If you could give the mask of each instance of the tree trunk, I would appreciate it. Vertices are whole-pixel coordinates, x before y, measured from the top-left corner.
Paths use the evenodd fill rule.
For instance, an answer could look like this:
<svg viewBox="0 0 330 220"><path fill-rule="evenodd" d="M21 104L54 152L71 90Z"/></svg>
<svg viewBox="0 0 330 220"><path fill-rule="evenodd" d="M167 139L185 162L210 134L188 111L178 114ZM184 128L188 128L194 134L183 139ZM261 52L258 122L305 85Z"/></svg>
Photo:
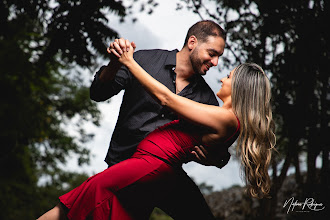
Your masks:
<svg viewBox="0 0 330 220"><path fill-rule="evenodd" d="M286 156L285 161L282 168L280 175L277 177L277 181L274 184L275 190L278 191L281 187L287 175L287 172L290 166L294 155L294 150L290 148Z"/></svg>
<svg viewBox="0 0 330 220"><path fill-rule="evenodd" d="M316 170L316 162L317 154L313 148L315 148L315 144L314 143L310 143L308 147L307 164L307 178L305 188L305 195L308 196L312 196L313 191L315 190Z"/></svg>
<svg viewBox="0 0 330 220"><path fill-rule="evenodd" d="M322 159L321 178L321 191L324 192L321 196L321 198L322 202L327 203L326 207L329 207L329 201L328 197L330 190L330 174L329 169L330 171L329 156L329 151L328 146L324 146L322 154Z"/></svg>
<svg viewBox="0 0 330 220"><path fill-rule="evenodd" d="M295 168L295 175L296 183L301 186L302 184L302 179L300 167L299 154L298 148L297 146L294 152L293 161Z"/></svg>

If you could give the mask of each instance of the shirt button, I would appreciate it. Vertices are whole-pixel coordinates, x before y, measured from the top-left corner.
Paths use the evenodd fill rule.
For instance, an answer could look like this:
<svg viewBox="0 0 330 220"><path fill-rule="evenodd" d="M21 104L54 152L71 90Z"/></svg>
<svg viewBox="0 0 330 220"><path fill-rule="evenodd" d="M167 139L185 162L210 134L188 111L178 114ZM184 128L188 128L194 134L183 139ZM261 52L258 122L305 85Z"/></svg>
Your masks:
<svg viewBox="0 0 330 220"><path fill-rule="evenodd" d="M160 116L163 118L166 116L163 114Z"/></svg>

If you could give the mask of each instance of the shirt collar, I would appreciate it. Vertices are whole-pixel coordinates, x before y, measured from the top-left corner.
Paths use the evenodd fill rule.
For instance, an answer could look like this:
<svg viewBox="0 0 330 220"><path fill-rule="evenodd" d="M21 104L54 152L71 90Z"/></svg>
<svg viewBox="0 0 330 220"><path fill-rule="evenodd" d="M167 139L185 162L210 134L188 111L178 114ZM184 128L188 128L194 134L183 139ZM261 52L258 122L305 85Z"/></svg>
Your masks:
<svg viewBox="0 0 330 220"><path fill-rule="evenodd" d="M175 49L171 51L170 52L167 57L165 61L165 66L171 68L176 66L176 54L179 52L177 51L179 50Z"/></svg>
<svg viewBox="0 0 330 220"><path fill-rule="evenodd" d="M171 69L174 70L176 66L176 55L179 51L177 49L173 49L175 50L170 51L168 56L167 57L165 61L165 66L168 68L173 68ZM195 74L190 79L190 85L188 87L192 88L190 89L189 90L193 89L196 85L198 81L202 76ZM176 75L176 74L172 70L172 76L175 81Z"/></svg>

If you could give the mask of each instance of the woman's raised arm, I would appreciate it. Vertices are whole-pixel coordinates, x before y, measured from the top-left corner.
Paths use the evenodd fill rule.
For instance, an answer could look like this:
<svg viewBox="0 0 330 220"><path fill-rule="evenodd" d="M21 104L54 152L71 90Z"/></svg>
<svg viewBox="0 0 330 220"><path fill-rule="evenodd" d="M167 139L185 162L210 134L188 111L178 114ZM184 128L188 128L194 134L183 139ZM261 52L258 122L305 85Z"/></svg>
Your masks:
<svg viewBox="0 0 330 220"><path fill-rule="evenodd" d="M129 69L129 70L148 92L162 105L167 107L180 116L189 121L197 124L201 125L210 129L216 134L226 137L228 132L226 128L228 124L232 122L230 119L233 117L233 113L225 109L215 106L203 104L196 102L184 97L177 95L172 92L165 86L161 83L156 80L151 76L135 61L133 57L133 53L135 48L135 44L133 42L129 50L125 50L119 57L119 61ZM113 46L113 48L116 48L120 46L116 42ZM110 51L115 50L117 49L110 49Z"/></svg>

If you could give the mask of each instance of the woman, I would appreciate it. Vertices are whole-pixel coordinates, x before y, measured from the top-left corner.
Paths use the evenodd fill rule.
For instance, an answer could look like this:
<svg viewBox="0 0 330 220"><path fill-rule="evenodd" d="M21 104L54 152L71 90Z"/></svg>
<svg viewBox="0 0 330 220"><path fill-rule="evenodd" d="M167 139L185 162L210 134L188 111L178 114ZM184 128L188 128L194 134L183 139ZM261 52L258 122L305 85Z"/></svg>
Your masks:
<svg viewBox="0 0 330 220"><path fill-rule="evenodd" d="M271 157L271 151L275 143L274 126L270 104L270 83L262 69L257 64L242 64L237 67L221 80L223 86L216 95L224 102L222 107L212 106L198 103L177 95L173 93L143 70L133 59L135 44L131 44L129 51L122 54L116 53L120 48L115 41L107 51L116 55L121 63L127 67L151 95L163 105L169 108L182 118L167 124L150 133L139 145L136 152L131 158L113 166L98 174L91 177L75 189L60 197L61 203L39 218L42 219L60 219L66 216L70 219L148 219L144 211L157 205L170 189L166 183L174 179L173 167L182 165L182 161L186 161L194 146L201 144L210 148L220 147L227 150L238 137L237 151L241 158L247 185L247 191L254 197L260 198L267 195L270 189L270 179L267 171ZM190 122L189 126L181 120L186 120Z"/></svg>

